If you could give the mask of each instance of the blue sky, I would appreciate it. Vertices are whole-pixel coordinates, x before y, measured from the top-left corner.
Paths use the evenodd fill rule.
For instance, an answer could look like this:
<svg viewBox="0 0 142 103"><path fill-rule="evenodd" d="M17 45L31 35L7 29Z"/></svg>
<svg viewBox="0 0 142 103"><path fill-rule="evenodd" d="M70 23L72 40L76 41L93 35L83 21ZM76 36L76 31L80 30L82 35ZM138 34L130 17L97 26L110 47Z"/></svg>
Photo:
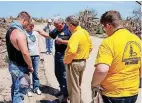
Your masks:
<svg viewBox="0 0 142 103"><path fill-rule="evenodd" d="M98 15L97 17L100 17L105 11L110 10L116 10L120 12L123 18L125 18L132 15L132 11L140 7L136 2L132 1L96 1L0 1L0 17L7 17L12 16L16 17L18 13L24 10L28 12L34 17L52 18L59 14L61 16L65 18L66 17L70 15L76 14L80 11L85 9L86 8L93 9L97 11Z"/></svg>

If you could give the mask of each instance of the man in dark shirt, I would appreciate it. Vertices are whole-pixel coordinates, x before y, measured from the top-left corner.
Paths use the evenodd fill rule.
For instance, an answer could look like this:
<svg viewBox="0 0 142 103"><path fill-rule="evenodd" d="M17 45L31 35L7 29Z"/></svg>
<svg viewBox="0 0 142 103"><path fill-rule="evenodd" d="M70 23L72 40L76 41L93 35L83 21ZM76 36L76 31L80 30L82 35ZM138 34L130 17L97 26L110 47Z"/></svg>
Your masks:
<svg viewBox="0 0 142 103"><path fill-rule="evenodd" d="M68 97L67 87L66 82L66 74L65 65L63 61L64 55L68 42L69 39L71 35L71 33L66 25L64 21L65 20L60 17L56 17L53 22L54 22L54 26L56 27L53 31L48 34L42 30L36 30L41 34L42 34L47 37L51 37L51 38L55 39L55 59L54 57L55 63L55 74L60 85L61 91L60 93L64 95L64 97L63 101ZM62 102L62 103L66 103L67 102Z"/></svg>

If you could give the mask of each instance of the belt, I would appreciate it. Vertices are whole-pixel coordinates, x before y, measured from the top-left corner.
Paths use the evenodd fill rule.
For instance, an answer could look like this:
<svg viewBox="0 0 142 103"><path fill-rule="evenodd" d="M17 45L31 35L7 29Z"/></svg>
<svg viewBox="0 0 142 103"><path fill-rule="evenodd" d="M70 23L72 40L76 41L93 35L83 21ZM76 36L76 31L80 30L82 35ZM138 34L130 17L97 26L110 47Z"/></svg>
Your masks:
<svg viewBox="0 0 142 103"><path fill-rule="evenodd" d="M86 59L73 59L72 61L74 62L81 61L86 61Z"/></svg>
<svg viewBox="0 0 142 103"><path fill-rule="evenodd" d="M39 53L46 54L46 52L45 52L41 52Z"/></svg>
<svg viewBox="0 0 142 103"><path fill-rule="evenodd" d="M30 56L33 57L39 57L39 55L33 55L35 56Z"/></svg>
<svg viewBox="0 0 142 103"><path fill-rule="evenodd" d="M57 51L54 53L63 54L66 52L61 52Z"/></svg>

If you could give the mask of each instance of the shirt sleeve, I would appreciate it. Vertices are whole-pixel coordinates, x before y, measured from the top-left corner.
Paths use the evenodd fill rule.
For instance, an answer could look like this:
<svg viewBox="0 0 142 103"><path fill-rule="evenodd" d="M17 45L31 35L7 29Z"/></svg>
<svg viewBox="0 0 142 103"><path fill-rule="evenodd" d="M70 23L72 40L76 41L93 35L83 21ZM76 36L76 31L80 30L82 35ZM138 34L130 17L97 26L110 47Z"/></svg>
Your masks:
<svg viewBox="0 0 142 103"><path fill-rule="evenodd" d="M91 52L93 48L92 43L92 41L90 37L89 32L88 33L85 29L85 32L89 41L88 41L90 45L90 49L89 47L90 51Z"/></svg>
<svg viewBox="0 0 142 103"><path fill-rule="evenodd" d="M112 50L111 46L107 41L103 41L99 48L96 60L95 62L95 66L97 66L97 64L106 64L110 66L111 66L111 64L113 60Z"/></svg>
<svg viewBox="0 0 142 103"><path fill-rule="evenodd" d="M89 41L90 47L90 52L91 52L93 48L92 43L92 41L90 37L90 43Z"/></svg>
<svg viewBox="0 0 142 103"><path fill-rule="evenodd" d="M49 30L48 26L49 25L45 26L43 30L46 32L50 31Z"/></svg>
<svg viewBox="0 0 142 103"><path fill-rule="evenodd" d="M75 55L77 51L79 43L79 38L74 35L72 35L72 36L68 42L68 44L65 55L64 60L64 62L69 63L71 63L74 58Z"/></svg>
<svg viewBox="0 0 142 103"><path fill-rule="evenodd" d="M58 33L57 32L55 28L54 30L49 33L49 36L54 39L56 38Z"/></svg>

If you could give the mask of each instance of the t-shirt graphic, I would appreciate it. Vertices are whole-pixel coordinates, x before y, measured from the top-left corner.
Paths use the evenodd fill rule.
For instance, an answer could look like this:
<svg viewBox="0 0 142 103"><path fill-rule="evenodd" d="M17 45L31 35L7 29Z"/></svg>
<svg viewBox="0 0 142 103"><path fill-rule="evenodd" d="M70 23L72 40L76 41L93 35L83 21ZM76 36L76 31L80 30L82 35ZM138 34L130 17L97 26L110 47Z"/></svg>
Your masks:
<svg viewBox="0 0 142 103"><path fill-rule="evenodd" d="M138 64L138 63L140 59L140 54L141 48L139 44L137 42L133 41L130 41L126 44L123 55L122 62L125 62L125 65Z"/></svg>

